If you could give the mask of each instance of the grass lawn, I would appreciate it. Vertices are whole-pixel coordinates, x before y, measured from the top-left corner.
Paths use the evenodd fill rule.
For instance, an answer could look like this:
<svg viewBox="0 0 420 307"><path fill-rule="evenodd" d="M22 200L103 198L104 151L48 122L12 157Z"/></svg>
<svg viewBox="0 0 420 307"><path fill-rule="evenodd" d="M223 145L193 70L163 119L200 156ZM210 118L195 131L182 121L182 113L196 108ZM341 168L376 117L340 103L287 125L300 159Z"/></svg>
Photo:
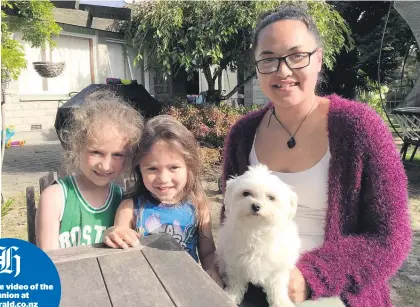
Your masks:
<svg viewBox="0 0 420 307"><path fill-rule="evenodd" d="M2 207L2 216L1 225L2 229L1 233L1 237L5 238L9 237L12 238L17 238L27 240L27 229L26 206L26 198L23 192L12 198L6 199L4 202L10 204L6 207ZM39 198L39 194L35 193L36 203L38 203Z"/></svg>
<svg viewBox="0 0 420 307"><path fill-rule="evenodd" d="M413 161L420 163L420 148L418 148L415 155L413 159ZM412 147L407 150L406 159L408 160L410 159L414 149L413 147Z"/></svg>

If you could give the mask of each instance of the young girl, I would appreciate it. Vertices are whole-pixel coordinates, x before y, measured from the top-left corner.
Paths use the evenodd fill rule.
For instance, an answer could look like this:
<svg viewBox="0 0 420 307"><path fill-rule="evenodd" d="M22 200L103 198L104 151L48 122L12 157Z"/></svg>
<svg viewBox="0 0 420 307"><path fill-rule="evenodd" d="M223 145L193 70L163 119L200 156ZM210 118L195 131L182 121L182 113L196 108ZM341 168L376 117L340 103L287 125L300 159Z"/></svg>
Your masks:
<svg viewBox="0 0 420 307"><path fill-rule="evenodd" d="M109 91L99 90L89 95L81 106L73 109L72 120L62 134L65 145L64 164L69 175L75 170L75 174L58 180L58 182L45 189L41 195L36 217L36 231L37 245L46 251L55 249L102 242L103 233L113 222L117 208L122 199L123 190L112 181L122 174L125 167L130 167L125 161L131 161L140 139L144 124L141 115L133 108Z"/></svg>
<svg viewBox="0 0 420 307"><path fill-rule="evenodd" d="M126 248L137 245L139 236L154 233L168 233L181 244L184 248L196 261L200 260L202 267L220 284L220 280L214 266L214 258L215 247L211 230L211 217L204 191L199 180L200 162L198 145L193 135L180 123L171 117L162 115L148 121L141 139L136 160L138 164L135 169L136 183L133 190L120 205L116 214L114 227L107 230L104 236L104 243L113 248Z"/></svg>

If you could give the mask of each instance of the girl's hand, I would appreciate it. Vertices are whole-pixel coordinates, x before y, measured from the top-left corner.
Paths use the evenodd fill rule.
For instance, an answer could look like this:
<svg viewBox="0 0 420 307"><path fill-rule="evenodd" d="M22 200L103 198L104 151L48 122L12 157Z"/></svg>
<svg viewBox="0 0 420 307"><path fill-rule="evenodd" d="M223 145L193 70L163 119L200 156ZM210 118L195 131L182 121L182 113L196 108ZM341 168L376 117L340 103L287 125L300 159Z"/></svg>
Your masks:
<svg viewBox="0 0 420 307"><path fill-rule="evenodd" d="M224 284L219 274L216 270L212 269L207 269L206 272L223 290L224 288Z"/></svg>
<svg viewBox="0 0 420 307"><path fill-rule="evenodd" d="M303 302L308 299L309 295L309 289L306 281L304 277L298 268L295 267L291 272L290 277L289 285L289 289L288 293L290 298L292 302L296 303L300 303Z"/></svg>
<svg viewBox="0 0 420 307"><path fill-rule="evenodd" d="M134 230L130 228L118 226L114 226L107 229L104 234L103 238L103 242L108 246L114 248L121 248L125 249L139 245L139 239L141 235Z"/></svg>

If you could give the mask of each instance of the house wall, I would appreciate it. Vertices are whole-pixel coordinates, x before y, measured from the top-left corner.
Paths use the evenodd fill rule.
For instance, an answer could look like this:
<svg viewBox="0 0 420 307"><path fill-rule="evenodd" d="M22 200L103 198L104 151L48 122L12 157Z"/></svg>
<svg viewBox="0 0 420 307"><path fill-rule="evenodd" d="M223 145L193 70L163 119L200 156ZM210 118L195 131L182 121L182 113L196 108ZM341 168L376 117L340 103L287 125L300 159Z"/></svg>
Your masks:
<svg viewBox="0 0 420 307"><path fill-rule="evenodd" d="M144 55L143 64L143 78L144 83L143 84L145 88L149 93L151 95L158 100L165 103L170 103L172 98L173 89L172 84L172 80L171 75L165 78L156 72L152 69L147 69L147 55Z"/></svg>
<svg viewBox="0 0 420 307"><path fill-rule="evenodd" d="M172 80L171 76L166 77L166 78L157 73L154 72L149 75L153 79L151 83L152 85L153 83L153 94L150 94L155 98L160 101L166 103L171 103L172 101L172 91L173 93L172 84Z"/></svg>
<svg viewBox="0 0 420 307"><path fill-rule="evenodd" d="M51 51L48 47L44 55L39 49L32 48L27 42L21 41L24 47L27 61L27 68L23 70L18 80L10 82L6 91L5 116L5 126L15 126L15 133L14 140L23 140L36 142L50 140L58 140L54 127L56 112L59 106L70 98L69 93L79 91L93 83L105 83L106 78L110 77L131 79L135 79L139 83L144 84L144 73L140 62L140 68L133 66L134 54L130 49L126 51L120 35L116 33L94 30L70 25L60 24L63 29L62 34L58 41L56 50ZM49 79L43 78L34 70L32 62L50 59L54 61L66 61L65 71L58 77ZM20 39L20 34L16 33L16 38ZM126 52L128 57L122 54Z"/></svg>
<svg viewBox="0 0 420 307"><path fill-rule="evenodd" d="M254 78L246 84L245 83L244 90L244 101L245 105L250 105L254 104L263 105L269 102L269 100L262 92L259 86L257 78ZM237 72L235 71L232 72L228 70L229 71L223 71L222 78L222 88L227 95L237 84ZM201 69L199 73L199 78L200 92L208 90L207 82L204 75ZM238 95L236 92L231 98L232 100L236 100ZM218 88L217 81L216 83L216 89ZM212 74L214 69L212 68Z"/></svg>
<svg viewBox="0 0 420 307"><path fill-rule="evenodd" d="M140 84L144 84L144 76L143 63L142 61L136 65L134 64L135 54L133 50L127 49L124 44L124 40L110 37L100 33L98 36L98 73L99 83L106 83L106 78L118 78L136 80Z"/></svg>
<svg viewBox="0 0 420 307"><path fill-rule="evenodd" d="M58 95L42 96L28 96L20 97L18 93L19 89L16 82L12 82L6 92L6 102L4 106L5 114L5 126L14 126L15 130L15 140L24 140L28 141L37 140L49 140L56 139L54 127L54 122L57 109L60 104L67 99L67 97Z"/></svg>
<svg viewBox="0 0 420 307"><path fill-rule="evenodd" d="M244 87L244 97L245 105L250 105L254 104L263 105L269 102L269 100L262 92L259 86L257 78L253 78L251 82L250 80Z"/></svg>

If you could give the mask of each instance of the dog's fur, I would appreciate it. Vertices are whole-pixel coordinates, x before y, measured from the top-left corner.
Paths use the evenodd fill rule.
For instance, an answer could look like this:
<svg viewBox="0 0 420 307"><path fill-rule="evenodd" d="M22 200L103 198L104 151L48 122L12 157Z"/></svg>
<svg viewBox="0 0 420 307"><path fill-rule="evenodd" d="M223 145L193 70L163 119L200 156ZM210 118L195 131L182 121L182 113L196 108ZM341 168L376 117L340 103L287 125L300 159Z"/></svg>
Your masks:
<svg viewBox="0 0 420 307"><path fill-rule="evenodd" d="M226 286L225 290L237 305L242 301L249 282L262 287L266 293L270 307L287 307L294 306L288 295L288 287L290 272L294 267L299 255L300 243L297 228L293 220L297 207L297 194L262 164L251 168L242 175L227 181L225 196L226 217L219 233L219 241L217 251L217 261ZM259 206L257 212L255 206Z"/></svg>

